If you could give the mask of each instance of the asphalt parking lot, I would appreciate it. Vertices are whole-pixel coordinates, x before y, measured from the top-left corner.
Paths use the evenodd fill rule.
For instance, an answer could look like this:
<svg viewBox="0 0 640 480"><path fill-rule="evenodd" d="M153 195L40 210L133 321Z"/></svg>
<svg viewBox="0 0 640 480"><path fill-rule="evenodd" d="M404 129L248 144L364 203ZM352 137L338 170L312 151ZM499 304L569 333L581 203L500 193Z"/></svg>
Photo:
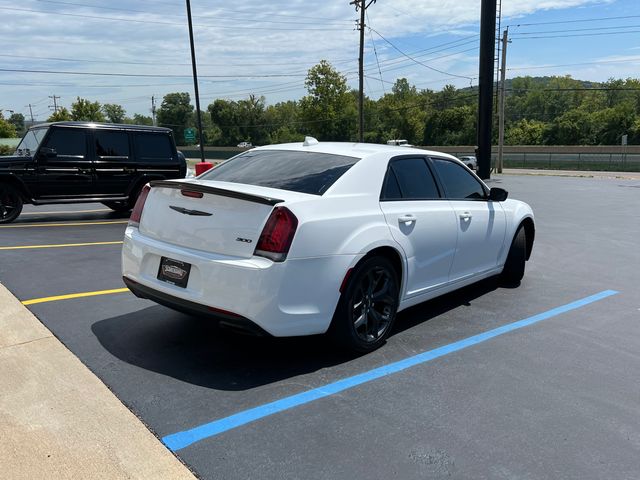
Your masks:
<svg viewBox="0 0 640 480"><path fill-rule="evenodd" d="M161 439L202 479L357 478L389 479L460 478L638 479L640 472L640 239L640 180L521 176L509 175L493 181L533 207L536 216L537 238L523 283L516 289L501 288L495 280L488 280L403 312L387 344L372 354L356 357L334 352L322 337L271 339L247 337L217 329L205 320L184 315L135 297L124 289L120 274L120 245L127 219L98 204L28 207L14 224L0 226L0 280Z"/></svg>

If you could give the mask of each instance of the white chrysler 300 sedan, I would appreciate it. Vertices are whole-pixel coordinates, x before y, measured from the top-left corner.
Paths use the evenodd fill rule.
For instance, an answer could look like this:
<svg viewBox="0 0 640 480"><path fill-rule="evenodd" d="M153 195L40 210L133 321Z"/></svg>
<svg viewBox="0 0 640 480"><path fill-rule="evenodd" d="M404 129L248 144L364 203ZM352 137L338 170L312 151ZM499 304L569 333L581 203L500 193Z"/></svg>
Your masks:
<svg viewBox="0 0 640 480"><path fill-rule="evenodd" d="M505 282L517 285L523 276L525 264L532 251L535 230L532 209L525 203L507 198L506 190L488 187L457 159L444 153L382 145L319 142L307 136L304 143L265 146L246 151L194 179L150 182L142 191L126 229L122 257L123 279L133 294L181 311L215 317L222 325L278 337L330 333L343 347L362 352L374 350L386 340L398 311L499 273Z"/></svg>

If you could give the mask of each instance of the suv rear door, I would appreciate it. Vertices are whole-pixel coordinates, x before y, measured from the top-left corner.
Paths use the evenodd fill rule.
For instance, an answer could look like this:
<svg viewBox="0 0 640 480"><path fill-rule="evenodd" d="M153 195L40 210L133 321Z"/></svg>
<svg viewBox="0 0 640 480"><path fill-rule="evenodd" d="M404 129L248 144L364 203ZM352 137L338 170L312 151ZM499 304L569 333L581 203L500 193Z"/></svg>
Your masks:
<svg viewBox="0 0 640 480"><path fill-rule="evenodd" d="M132 154L130 135L126 130L104 129L95 129L91 138L95 159L94 163L96 175L95 193L98 195L121 196L127 195L131 184L137 175L136 163Z"/></svg>
<svg viewBox="0 0 640 480"><path fill-rule="evenodd" d="M149 179L168 179L184 177L183 166L178 156L170 134L165 132L141 131L137 131L133 133L133 142L139 177L145 177Z"/></svg>
<svg viewBox="0 0 640 480"><path fill-rule="evenodd" d="M52 126L39 149L37 156L37 185L35 191L35 198L42 199L61 197L69 198L86 196L92 194L94 183L94 175L92 162L88 154L88 133L84 128L70 127L58 127Z"/></svg>

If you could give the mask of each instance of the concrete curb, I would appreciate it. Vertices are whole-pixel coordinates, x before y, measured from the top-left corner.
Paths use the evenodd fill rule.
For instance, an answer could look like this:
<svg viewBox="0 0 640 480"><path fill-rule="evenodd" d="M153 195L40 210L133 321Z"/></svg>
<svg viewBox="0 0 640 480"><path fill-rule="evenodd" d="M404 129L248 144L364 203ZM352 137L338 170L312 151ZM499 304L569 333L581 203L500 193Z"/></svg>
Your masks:
<svg viewBox="0 0 640 480"><path fill-rule="evenodd" d="M193 475L118 399L114 394L57 339L0 283L0 407L0 471L5 478L18 479L37 479L41 478L68 479L88 478L95 479L195 479Z"/></svg>
<svg viewBox="0 0 640 480"><path fill-rule="evenodd" d="M562 170L525 169L503 169L503 175L523 175L546 176L580 177L585 178L608 179L640 180L640 172L625 172L603 171L584 171ZM493 174L497 176L502 174Z"/></svg>

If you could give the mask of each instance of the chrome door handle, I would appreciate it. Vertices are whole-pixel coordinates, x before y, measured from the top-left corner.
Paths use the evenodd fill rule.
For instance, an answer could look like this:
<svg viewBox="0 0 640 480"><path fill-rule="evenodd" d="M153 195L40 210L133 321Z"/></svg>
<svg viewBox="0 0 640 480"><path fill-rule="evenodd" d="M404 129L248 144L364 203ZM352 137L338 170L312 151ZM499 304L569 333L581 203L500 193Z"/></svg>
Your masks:
<svg viewBox="0 0 640 480"><path fill-rule="evenodd" d="M404 223L407 225L408 225L417 220L415 216L411 214L408 214L398 217L399 222Z"/></svg>
<svg viewBox="0 0 640 480"><path fill-rule="evenodd" d="M472 217L472 216L469 212L465 212L458 215L461 220L467 221L471 219Z"/></svg>

